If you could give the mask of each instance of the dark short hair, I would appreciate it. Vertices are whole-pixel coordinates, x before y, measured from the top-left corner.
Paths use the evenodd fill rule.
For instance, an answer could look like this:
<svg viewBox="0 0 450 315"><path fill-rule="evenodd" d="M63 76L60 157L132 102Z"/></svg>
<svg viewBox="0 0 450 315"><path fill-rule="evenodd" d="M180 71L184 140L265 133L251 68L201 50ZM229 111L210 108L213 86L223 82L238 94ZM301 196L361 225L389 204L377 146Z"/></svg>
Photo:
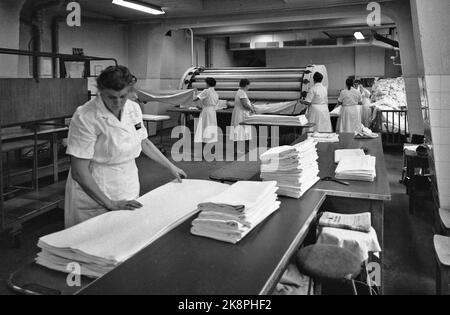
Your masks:
<svg viewBox="0 0 450 315"><path fill-rule="evenodd" d="M242 88L244 88L250 85L250 81L247 79L244 79L240 80L239 86Z"/></svg>
<svg viewBox="0 0 450 315"><path fill-rule="evenodd" d="M97 88L100 90L111 89L115 91L120 91L128 87L133 86L137 82L137 78L133 75L132 75L130 71L127 67L123 66L110 66L103 71L97 79Z"/></svg>
<svg viewBox="0 0 450 315"><path fill-rule="evenodd" d="M346 83L346 85L349 91L354 85L354 79L352 77L348 77L350 78L347 78Z"/></svg>
<svg viewBox="0 0 450 315"><path fill-rule="evenodd" d="M209 77L205 79L205 83L206 82L208 86L213 87L215 87L217 83L215 79L210 77Z"/></svg>
<svg viewBox="0 0 450 315"><path fill-rule="evenodd" d="M317 72L316 72L313 77L314 82L317 83L321 83L323 80L323 75L321 73Z"/></svg>

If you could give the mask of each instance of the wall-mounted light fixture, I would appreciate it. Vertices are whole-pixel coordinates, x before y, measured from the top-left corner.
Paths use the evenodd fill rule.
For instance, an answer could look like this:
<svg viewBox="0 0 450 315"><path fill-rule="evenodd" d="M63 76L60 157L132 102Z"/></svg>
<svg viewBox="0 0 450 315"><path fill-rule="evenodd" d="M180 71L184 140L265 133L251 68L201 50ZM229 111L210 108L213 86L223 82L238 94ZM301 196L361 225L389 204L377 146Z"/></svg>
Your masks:
<svg viewBox="0 0 450 315"><path fill-rule="evenodd" d="M113 0L112 3L118 5L150 14L157 15L165 14L161 7L147 3L142 1L134 0L126 0L128 1L120 0Z"/></svg>
<svg viewBox="0 0 450 315"><path fill-rule="evenodd" d="M355 31L354 36L357 40L364 40L365 38L365 36L360 32L356 32Z"/></svg>

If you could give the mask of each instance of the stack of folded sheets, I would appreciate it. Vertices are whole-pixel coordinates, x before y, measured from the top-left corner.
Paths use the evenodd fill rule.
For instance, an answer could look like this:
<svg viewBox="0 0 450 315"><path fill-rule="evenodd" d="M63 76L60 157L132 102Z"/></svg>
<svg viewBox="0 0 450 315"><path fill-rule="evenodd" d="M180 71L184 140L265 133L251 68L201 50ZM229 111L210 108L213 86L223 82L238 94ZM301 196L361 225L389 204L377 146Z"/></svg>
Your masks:
<svg viewBox="0 0 450 315"><path fill-rule="evenodd" d="M373 182L376 177L376 158L372 156L353 156L343 157L340 161L336 170L336 178L342 180L349 180L364 181Z"/></svg>
<svg viewBox="0 0 450 315"><path fill-rule="evenodd" d="M196 213L198 204L209 197L217 195L228 189L229 185L222 184L208 181L184 180L183 183L169 183L141 197L138 201L143 204L143 208L133 211L113 211L93 218L69 229L43 237L39 241L38 246L42 249L36 260L37 264L57 271L70 272L67 268L70 263L78 263L81 268L81 274L93 278L101 277L132 256Z"/></svg>
<svg viewBox="0 0 450 315"><path fill-rule="evenodd" d="M365 152L361 149L343 149L341 150L336 150L335 153L335 163L339 163L343 158L350 157L361 157L365 156Z"/></svg>
<svg viewBox="0 0 450 315"><path fill-rule="evenodd" d="M222 193L208 199L197 206L201 212L198 218L194 220L192 224L191 233L195 235L209 238L235 244L241 240L257 226L273 213L280 208L280 203L277 199L276 192L278 188L275 182L246 182L242 181L235 184Z"/></svg>
<svg viewBox="0 0 450 315"><path fill-rule="evenodd" d="M265 181L276 181L279 188L278 195L294 198L300 198L313 186L321 179L318 176L319 172L318 159L316 144L313 139L309 139L294 146L285 146L274 148L261 155L261 178Z"/></svg>
<svg viewBox="0 0 450 315"><path fill-rule="evenodd" d="M304 126L308 124L308 120L305 115L295 116L271 115L251 115L245 119L244 123L251 125L263 125L286 126Z"/></svg>
<svg viewBox="0 0 450 315"><path fill-rule="evenodd" d="M313 139L315 142L320 143L335 143L339 142L339 135L335 133L324 133L314 132L316 133L309 134L309 138Z"/></svg>

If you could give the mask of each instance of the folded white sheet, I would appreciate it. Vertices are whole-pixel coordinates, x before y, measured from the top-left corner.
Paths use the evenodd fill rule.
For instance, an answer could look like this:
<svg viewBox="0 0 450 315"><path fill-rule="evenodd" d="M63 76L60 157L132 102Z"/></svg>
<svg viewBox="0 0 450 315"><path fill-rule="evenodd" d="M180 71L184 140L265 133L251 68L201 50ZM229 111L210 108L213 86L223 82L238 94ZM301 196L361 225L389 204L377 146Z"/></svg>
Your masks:
<svg viewBox="0 0 450 315"><path fill-rule="evenodd" d="M366 156L356 157L353 156L349 157L343 157L339 163L336 169L336 179L350 180L369 181L374 181L376 177L376 158L372 156Z"/></svg>
<svg viewBox="0 0 450 315"><path fill-rule="evenodd" d="M336 150L335 153L335 163L339 163L344 157L358 157L365 156L365 154L363 150L361 149L344 149L342 150Z"/></svg>
<svg viewBox="0 0 450 315"><path fill-rule="evenodd" d="M281 203L277 201L272 204L267 206L252 217L249 225L238 224L236 229L228 225L223 226L220 222L224 222L227 220L213 219L212 220L206 219L197 219L193 221L193 225L191 229L191 233L198 236L201 236L235 244L247 236L251 231L272 214L279 209Z"/></svg>
<svg viewBox="0 0 450 315"><path fill-rule="evenodd" d="M198 206L199 210L211 210L219 208L234 211L243 212L254 207L257 203L261 201L261 198L274 193L276 190L276 182L254 182L242 181L234 184L220 194L214 196L199 204Z"/></svg>
<svg viewBox="0 0 450 315"><path fill-rule="evenodd" d="M218 195L226 190L231 186L210 181L184 180L183 183L170 183L150 192L137 200L145 206L135 211L118 211L106 213L66 230L43 237L39 241L38 245L42 250L42 256L37 258L37 263L49 268L64 271L56 268L58 261L53 261L54 256L66 259L70 262L79 261L85 263L86 269L94 270L99 266L115 266L123 262L197 212L197 205L204 200L212 196ZM86 276L95 276L90 272L86 272Z"/></svg>
<svg viewBox="0 0 450 315"><path fill-rule="evenodd" d="M379 243L376 231L372 227L369 233L340 229L335 228L331 228L325 227L326 228L321 228L321 232L318 238L317 243L322 244L335 245L347 249L359 257L361 262L366 261L369 257L369 252L378 253L382 251L381 247Z"/></svg>

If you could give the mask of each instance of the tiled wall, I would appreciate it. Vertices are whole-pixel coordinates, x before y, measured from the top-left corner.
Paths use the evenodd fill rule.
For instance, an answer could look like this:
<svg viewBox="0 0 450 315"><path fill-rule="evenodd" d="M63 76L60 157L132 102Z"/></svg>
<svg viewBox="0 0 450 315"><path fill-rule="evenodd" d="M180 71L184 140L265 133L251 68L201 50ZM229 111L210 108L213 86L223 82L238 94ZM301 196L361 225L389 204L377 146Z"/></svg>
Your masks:
<svg viewBox="0 0 450 315"><path fill-rule="evenodd" d="M430 119L435 165L436 169L440 200L440 207L450 209L450 75L429 75L425 77L427 87L428 99L430 110Z"/></svg>

